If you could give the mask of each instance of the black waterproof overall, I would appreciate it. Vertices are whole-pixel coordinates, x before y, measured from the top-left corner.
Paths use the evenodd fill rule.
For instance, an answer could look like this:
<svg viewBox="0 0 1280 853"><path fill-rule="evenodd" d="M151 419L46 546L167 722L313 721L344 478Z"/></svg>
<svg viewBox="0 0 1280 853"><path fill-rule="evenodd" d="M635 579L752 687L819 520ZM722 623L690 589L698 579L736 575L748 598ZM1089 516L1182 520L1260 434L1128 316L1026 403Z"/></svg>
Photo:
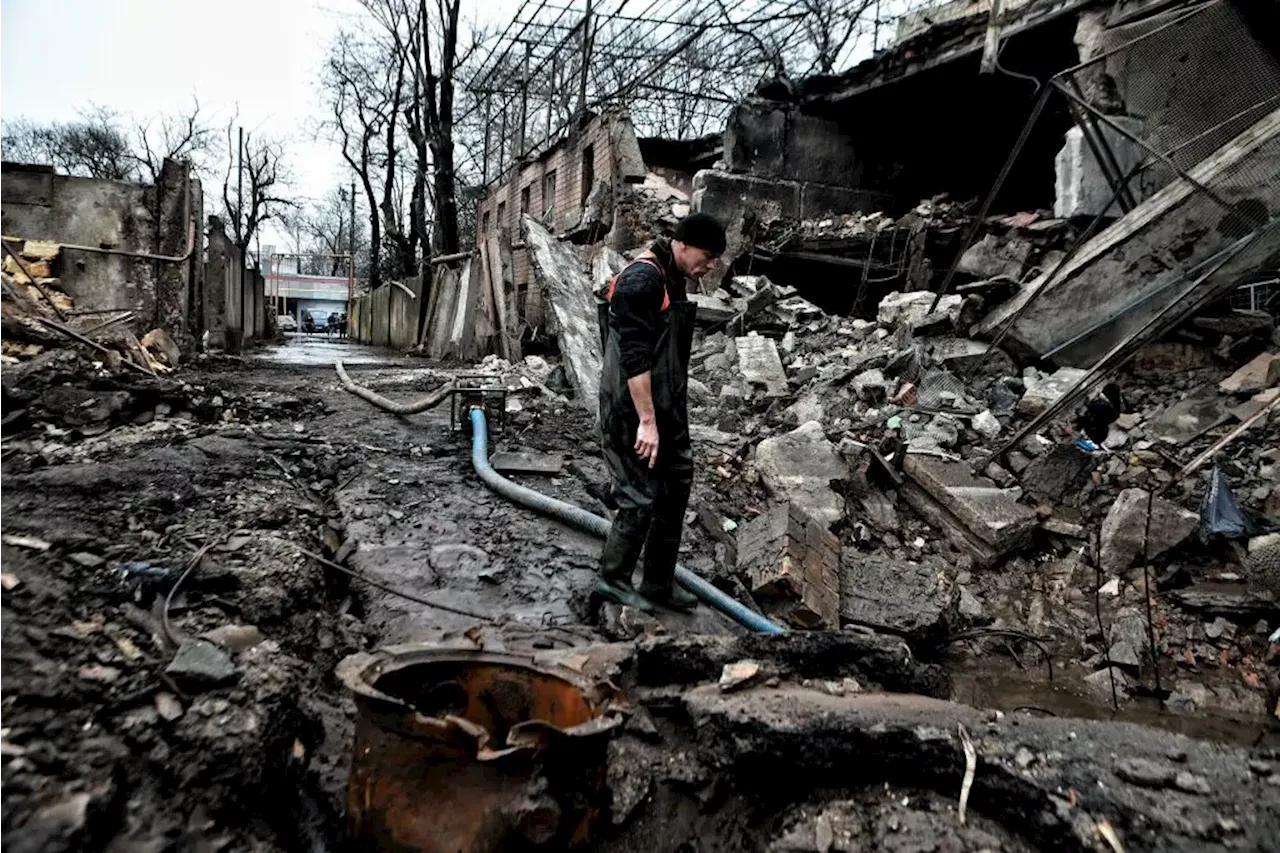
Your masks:
<svg viewBox="0 0 1280 853"><path fill-rule="evenodd" d="M651 387L658 437L657 462L651 470L635 451L639 419L621 364L620 332L610 322L610 307L616 276L598 301L603 350L603 367L599 393L599 407L604 458L611 474L617 510L602 554L601 575L607 581L629 585L643 549L644 557L644 583L669 588L672 584L685 514L692 486L693 464L687 410L688 369L693 336L695 304L687 299L672 300L669 276L658 261L644 257L632 263L650 263L660 271L666 291L651 364Z"/></svg>

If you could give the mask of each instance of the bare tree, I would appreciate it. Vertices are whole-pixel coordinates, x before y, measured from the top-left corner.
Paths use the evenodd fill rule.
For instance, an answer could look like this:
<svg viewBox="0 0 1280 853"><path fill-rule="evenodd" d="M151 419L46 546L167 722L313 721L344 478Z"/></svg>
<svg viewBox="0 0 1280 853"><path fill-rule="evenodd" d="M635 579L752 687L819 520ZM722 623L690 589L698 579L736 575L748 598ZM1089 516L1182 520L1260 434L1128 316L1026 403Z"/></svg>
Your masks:
<svg viewBox="0 0 1280 853"><path fill-rule="evenodd" d="M294 202L282 194L287 178L283 146L272 139L245 133L242 155L233 117L227 126L227 149L230 153L222 189L222 196L225 218L232 226L232 241L244 255L261 225L284 210L295 206Z"/></svg>
<svg viewBox="0 0 1280 853"><path fill-rule="evenodd" d="M207 158L211 155L216 144L217 134L202 116L199 100L195 97L190 112L161 115L158 120L150 119L134 120L132 132L134 152L132 156L140 172L154 184L158 179L165 159L188 161L197 172L207 169Z"/></svg>
<svg viewBox="0 0 1280 853"><path fill-rule="evenodd" d="M343 258L351 252L353 235L348 191L347 187L335 187L320 198L281 212L279 216L283 230L294 238L293 251L301 257L300 270L303 274L337 276L345 274L347 261ZM355 227L354 232L356 278L367 279L370 275L370 253L365 228ZM357 205L356 216L358 221L364 211Z"/></svg>
<svg viewBox="0 0 1280 853"><path fill-rule="evenodd" d="M202 117L199 102L195 100L190 111L145 118L128 118L106 107L95 105L83 110L76 121L39 124L21 118L5 123L3 138L4 157L15 161L49 165L69 175L116 180L157 182L165 159L184 160L201 170L216 144L216 134Z"/></svg>

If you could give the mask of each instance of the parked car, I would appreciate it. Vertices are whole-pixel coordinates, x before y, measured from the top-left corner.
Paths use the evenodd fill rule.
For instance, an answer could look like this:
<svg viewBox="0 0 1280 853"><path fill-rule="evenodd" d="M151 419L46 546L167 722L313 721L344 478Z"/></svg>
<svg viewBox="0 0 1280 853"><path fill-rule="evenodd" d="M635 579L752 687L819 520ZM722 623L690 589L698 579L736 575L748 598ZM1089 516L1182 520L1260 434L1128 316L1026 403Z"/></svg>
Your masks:
<svg viewBox="0 0 1280 853"><path fill-rule="evenodd" d="M288 314L281 314L277 316L277 326L281 332L294 332L298 331L298 326L297 322L293 316Z"/></svg>

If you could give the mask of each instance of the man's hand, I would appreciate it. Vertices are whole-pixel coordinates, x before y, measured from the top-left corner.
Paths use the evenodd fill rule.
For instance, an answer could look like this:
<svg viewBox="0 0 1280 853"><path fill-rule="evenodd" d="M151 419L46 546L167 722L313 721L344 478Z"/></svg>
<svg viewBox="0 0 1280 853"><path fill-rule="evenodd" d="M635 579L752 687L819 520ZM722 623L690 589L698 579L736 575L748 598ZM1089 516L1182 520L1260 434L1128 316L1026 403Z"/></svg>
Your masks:
<svg viewBox="0 0 1280 853"><path fill-rule="evenodd" d="M647 419L641 419L638 429L635 449L641 460L648 462L648 467L652 469L656 463L658 451L659 437L655 419L651 417Z"/></svg>
<svg viewBox="0 0 1280 853"><path fill-rule="evenodd" d="M648 462L649 469L656 465L659 440L651 389L651 374L646 372L628 379L628 387L639 418L639 425L634 449L641 460Z"/></svg>

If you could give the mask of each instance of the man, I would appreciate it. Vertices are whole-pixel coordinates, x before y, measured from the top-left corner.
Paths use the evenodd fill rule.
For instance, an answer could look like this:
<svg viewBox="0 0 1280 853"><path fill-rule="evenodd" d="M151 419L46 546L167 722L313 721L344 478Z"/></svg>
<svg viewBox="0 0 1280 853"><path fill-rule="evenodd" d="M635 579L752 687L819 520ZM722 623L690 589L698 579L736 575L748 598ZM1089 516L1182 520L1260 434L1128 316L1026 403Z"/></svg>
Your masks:
<svg viewBox="0 0 1280 853"><path fill-rule="evenodd" d="M711 216L697 212L679 222L671 239L661 238L612 280L602 295L600 317L604 354L599 403L604 457L611 474L617 511L605 545L595 591L611 601L650 611L654 603L685 611L696 608L697 599L674 583L675 566L692 482L693 464L687 413L687 380L695 307L686 294L686 278L699 279L712 268L727 243L723 226ZM643 550L643 583L633 588L632 577Z"/></svg>

